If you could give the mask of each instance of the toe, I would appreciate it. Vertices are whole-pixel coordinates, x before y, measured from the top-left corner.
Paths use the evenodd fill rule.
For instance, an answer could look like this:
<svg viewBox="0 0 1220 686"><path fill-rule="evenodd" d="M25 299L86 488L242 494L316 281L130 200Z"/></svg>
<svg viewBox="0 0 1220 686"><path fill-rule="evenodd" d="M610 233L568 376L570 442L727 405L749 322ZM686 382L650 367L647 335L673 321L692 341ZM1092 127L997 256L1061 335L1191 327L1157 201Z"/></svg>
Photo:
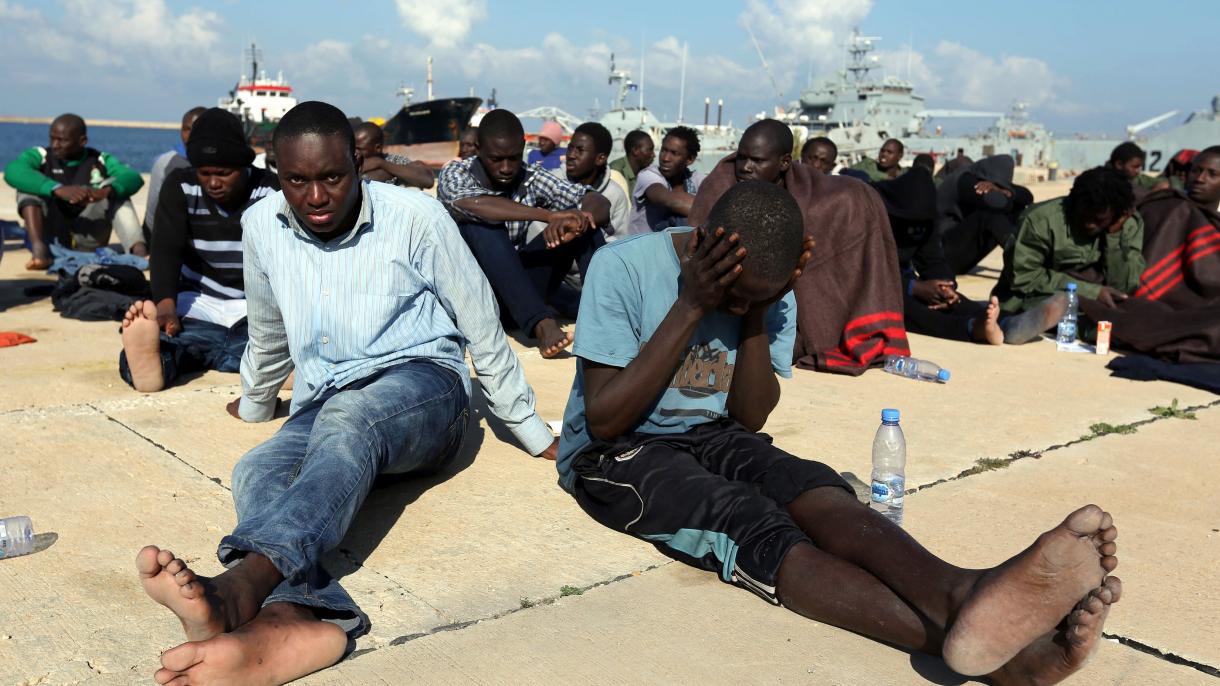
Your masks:
<svg viewBox="0 0 1220 686"><path fill-rule="evenodd" d="M183 570L173 575L175 580L179 586L184 586L195 581L196 577L193 571L188 568L184 568Z"/></svg>
<svg viewBox="0 0 1220 686"><path fill-rule="evenodd" d="M1116 555L1117 549L1116 543L1112 542L1108 542L1098 546L1098 551L1102 556L1112 557Z"/></svg>
<svg viewBox="0 0 1220 686"><path fill-rule="evenodd" d="M181 559L175 558L165 565L165 569L169 574L175 575L187 568L185 564Z"/></svg>
<svg viewBox="0 0 1220 686"><path fill-rule="evenodd" d="M156 305L150 300L146 300L141 303L143 314L146 318L156 320Z"/></svg>
<svg viewBox="0 0 1220 686"><path fill-rule="evenodd" d="M1121 579L1111 576L1106 579L1105 586L1109 592L1111 597L1110 603L1112 604L1118 602L1122 594L1122 584Z"/></svg>
<svg viewBox="0 0 1220 686"><path fill-rule="evenodd" d="M203 660L203 651L200 643L192 642L187 642L164 652L161 657L161 663L164 670L180 673L199 663Z"/></svg>
<svg viewBox="0 0 1220 686"><path fill-rule="evenodd" d="M166 686L189 686L190 682L187 675L162 668L154 674L154 680L159 684Z"/></svg>
<svg viewBox="0 0 1220 686"><path fill-rule="evenodd" d="M1069 515L1064 524L1072 531L1079 535L1091 535L1096 533L1101 529L1100 525L1106 513L1098 506L1091 504L1081 508Z"/></svg>
<svg viewBox="0 0 1220 686"><path fill-rule="evenodd" d="M141 549L137 555L136 564L138 572L143 576L151 577L160 572L161 566L158 560L160 551L157 547L149 545Z"/></svg>
<svg viewBox="0 0 1220 686"><path fill-rule="evenodd" d="M1116 540L1118 534L1117 527L1111 526L1101 530L1098 537L1102 542L1107 542Z"/></svg>
<svg viewBox="0 0 1220 686"><path fill-rule="evenodd" d="M157 557L157 561L160 566L163 567L171 563L175 557L171 551L162 548L158 553Z"/></svg>
<svg viewBox="0 0 1220 686"><path fill-rule="evenodd" d="M1106 573L1113 571L1118 566L1118 561L1116 557L1110 556L1102 557L1100 561L1101 566Z"/></svg>

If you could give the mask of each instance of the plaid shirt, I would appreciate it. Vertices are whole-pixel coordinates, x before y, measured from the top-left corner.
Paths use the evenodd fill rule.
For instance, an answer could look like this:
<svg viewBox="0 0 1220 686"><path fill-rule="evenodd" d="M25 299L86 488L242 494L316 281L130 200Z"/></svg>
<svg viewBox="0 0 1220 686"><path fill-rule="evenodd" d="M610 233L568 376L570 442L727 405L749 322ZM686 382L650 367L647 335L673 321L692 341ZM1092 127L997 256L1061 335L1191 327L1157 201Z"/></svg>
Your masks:
<svg viewBox="0 0 1220 686"><path fill-rule="evenodd" d="M506 192L493 190L491 183L477 156L450 162L443 167L438 176L437 197L458 223L481 220L454 205L459 200L486 195L504 197L518 204L555 211L569 210L578 208L584 196L594 189L582 184L573 183L549 173L538 164L531 166L523 166L511 190ZM524 241L529 221L504 221L510 240L516 245Z"/></svg>

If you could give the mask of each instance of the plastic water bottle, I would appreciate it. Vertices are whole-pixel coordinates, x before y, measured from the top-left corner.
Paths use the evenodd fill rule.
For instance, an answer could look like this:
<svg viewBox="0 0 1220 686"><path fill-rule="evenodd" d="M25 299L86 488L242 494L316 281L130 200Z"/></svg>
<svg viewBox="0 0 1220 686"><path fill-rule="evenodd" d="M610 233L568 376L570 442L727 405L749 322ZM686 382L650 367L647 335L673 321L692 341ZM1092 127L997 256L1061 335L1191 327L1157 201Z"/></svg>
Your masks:
<svg viewBox="0 0 1220 686"><path fill-rule="evenodd" d="M871 508L883 514L897 525L902 526L905 483L906 444L904 436L899 424L900 414L898 409L883 409L882 414L882 423L875 436L872 449Z"/></svg>
<svg viewBox="0 0 1220 686"><path fill-rule="evenodd" d="M889 355L886 359L884 370L890 373L920 380L944 383L950 379L950 372L929 361L898 355Z"/></svg>
<svg viewBox="0 0 1220 686"><path fill-rule="evenodd" d="M28 516L17 516L0 519L0 559L23 555L33 552L34 546L34 536L32 522Z"/></svg>
<svg viewBox="0 0 1220 686"><path fill-rule="evenodd" d="M1078 300L1076 283L1072 282L1067 284L1066 291L1068 304L1065 312L1058 324L1056 339L1058 344L1071 345L1076 341L1077 337Z"/></svg>

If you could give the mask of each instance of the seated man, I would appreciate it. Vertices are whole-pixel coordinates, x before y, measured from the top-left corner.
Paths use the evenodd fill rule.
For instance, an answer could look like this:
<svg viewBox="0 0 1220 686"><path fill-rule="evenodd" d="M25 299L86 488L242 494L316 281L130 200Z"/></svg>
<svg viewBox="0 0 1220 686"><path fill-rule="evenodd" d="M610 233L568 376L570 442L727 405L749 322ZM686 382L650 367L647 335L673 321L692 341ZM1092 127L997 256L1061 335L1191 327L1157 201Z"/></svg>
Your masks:
<svg viewBox="0 0 1220 686"><path fill-rule="evenodd" d="M1019 214L1034 201L1029 190L1012 182L1015 164L1010 155L995 155L981 160L947 177L938 189L938 214L936 229L941 235L947 261L954 274L965 274L975 267L997 247L1007 248L1015 236Z"/></svg>
<svg viewBox="0 0 1220 686"><path fill-rule="evenodd" d="M537 166L524 167L522 163L524 133L519 119L509 110L495 109L480 120L477 157L450 162L440 171L437 197L450 212L512 323L538 340L542 357L554 357L571 343L571 335L561 329L546 301L557 291L574 262L583 276L593 252L604 243L601 232L593 230L610 222L610 203L594 190L556 177ZM530 222L547 222L547 229L533 241L526 242Z"/></svg>
<svg viewBox="0 0 1220 686"><path fill-rule="evenodd" d="M904 321L907 331L953 340L999 345L1005 343L1023 343L1038 339L1039 334L1055 324L1066 309L1066 297L1059 294L1026 313L1002 318L998 301L994 296L987 305L972 301L958 292L954 273L945 258L940 236L933 228L936 212L936 188L929 170L921 165L915 165L896 179L874 183L874 187L884 200L897 247L904 297Z"/></svg>
<svg viewBox="0 0 1220 686"><path fill-rule="evenodd" d="M577 127L568 143L564 179L570 182L590 187L605 197L610 204L610 222L601 228L607 242L626 236L631 210L631 202L617 181L622 181L621 176L607 166L607 159L612 149L613 140L609 131L601 124L594 122L586 122Z"/></svg>
<svg viewBox="0 0 1220 686"><path fill-rule="evenodd" d="M623 144L625 155L610 162L609 167L621 174L626 183L626 190L628 198L634 197L634 190L638 174L652 164L655 157L653 139L645 132L637 129L630 132L623 138Z"/></svg>
<svg viewBox="0 0 1220 686"><path fill-rule="evenodd" d="M91 250L108 244L113 230L125 250L133 255L148 256L138 217L129 199L144 185L141 175L108 154L89 147L85 121L75 114L62 114L53 121L50 128L48 148L30 147L4 168L4 180L17 191L17 206L30 240L32 256L25 266L29 270L46 270L52 263L48 243L56 242L68 249Z"/></svg>
<svg viewBox="0 0 1220 686"><path fill-rule="evenodd" d="M884 363L886 356L911 354L903 324L902 298L894 239L880 197L865 183L842 176L829 176L816 172L808 165L790 163L794 140L788 126L771 118L754 123L742 134L737 151L717 164L696 197L688 220L692 226L705 226L711 209L724 193L741 181L760 180L775 183L789 191L802 211L806 235L815 240L818 246L809 268L795 286L798 325L793 357L801 368L856 376Z"/></svg>
<svg viewBox="0 0 1220 686"><path fill-rule="evenodd" d="M1150 176L1142 173L1145 164L1146 154L1136 143L1128 141L1119 144L1113 149L1109 159L1108 166L1128 177L1139 195L1145 194L1149 191L1170 187L1167 179Z"/></svg>
<svg viewBox="0 0 1220 686"><path fill-rule="evenodd" d="M639 172L632 194L634 211L630 222L629 234L637 235L663 229L671 226L685 224L685 217L689 214L693 200L703 180L703 175L690 169L700 151L699 135L695 130L684 126L676 126L668 131L663 139L657 165L651 166Z"/></svg>
<svg viewBox="0 0 1220 686"><path fill-rule="evenodd" d="M250 305L250 342L242 361L242 396L228 405L229 413L251 423L273 418L278 390L294 366L297 376L290 417L271 438L245 455L234 468L232 487L239 523L220 543L218 556L228 570L213 579L199 577L170 552L150 545L138 552L137 567L145 592L180 618L189 641L162 654L157 683L281 684L336 663L369 627L368 617L320 564L322 554L340 544L378 474L430 474L446 467L461 448L469 417L470 373L463 358L468 350L491 412L505 422L527 453L553 456L558 443L534 410L534 396L499 324L490 289L443 207L430 197L379 183L361 182L351 128L342 111L324 103L306 101L285 114L273 139L284 190L249 211L243 220L246 280Z"/></svg>
<svg viewBox="0 0 1220 686"><path fill-rule="evenodd" d="M1143 218L1134 210L1134 197L1129 178L1111 168L1099 167L1087 171L1077 177L1067 197L1055 199L1034 205L1023 215L1015 240L1005 251L1003 269L993 292L1005 312L1023 312L1064 290L1069 282L1075 282L1080 299L1094 299L1109 307L1125 300L1137 287L1146 263L1141 251L1144 240ZM1082 334L1090 327L1081 326Z"/></svg>
<svg viewBox="0 0 1220 686"><path fill-rule="evenodd" d="M119 358L120 377L139 392L158 392L180 375L211 369L224 372L237 372L247 338L246 303L243 284L242 213L255 203L274 192L268 172L251 166L254 153L245 141L242 125L235 115L215 107L197 118L186 151L192 166L173 171L166 177L157 209L157 234L150 263L152 300L137 301L130 307L121 325L123 348Z"/></svg>
<svg viewBox="0 0 1220 686"><path fill-rule="evenodd" d="M852 169L863 172L867 175L869 181L874 182L897 177L902 171L900 165L905 149L901 141L892 138L885 141L880 149L877 160L865 157L850 167Z"/></svg>
<svg viewBox="0 0 1220 686"><path fill-rule="evenodd" d="M990 570L961 569L938 558L883 515L858 501L851 487L830 466L789 455L759 433L781 398L777 376L787 377L795 326L790 289L815 247L804 235L802 213L791 196L775 184L752 181L728 189L711 210L706 230L681 228L618 242L599 252L590 271L577 328L577 369L565 414L557 466L561 484L589 516L605 526L651 543L661 552L809 618L911 650L943 656L951 668L968 675L989 674L995 683L1055 683L1080 668L1099 643L1108 606L1121 594L1120 580L1106 575L1118 564L1112 517L1093 504L1075 511L1021 554Z"/></svg>
<svg viewBox="0 0 1220 686"><path fill-rule="evenodd" d="M458 159L467 159L476 156L478 152L477 142L478 126L470 126L463 131L459 138Z"/></svg>
<svg viewBox="0 0 1220 686"><path fill-rule="evenodd" d="M384 182L396 185L426 189L431 188L434 184L434 173L423 163L413 161L403 155L383 153L384 134L380 126L371 122L363 122L355 127L354 133L357 149L362 159L362 179Z"/></svg>
<svg viewBox="0 0 1220 686"><path fill-rule="evenodd" d="M1145 223L1142 255L1147 265L1131 298L1108 307L1096 301L1082 301L1083 312L1092 320L1113 322L1113 347L1134 351L1173 363L1220 362L1220 230L1220 145L1205 149L1194 156L1187 177L1187 195L1170 189L1150 193L1137 203L1138 213Z"/></svg>
<svg viewBox="0 0 1220 686"><path fill-rule="evenodd" d="M566 152L565 148L559 147L562 142L563 134L563 128L555 121L546 121L537 137L538 148L530 150L526 163L531 166L538 165L547 170L557 170L562 168Z"/></svg>
<svg viewBox="0 0 1220 686"><path fill-rule="evenodd" d="M155 230L156 209L162 186L168 174L178 169L191 166L186 154L186 146L194 123L207 108L200 106L187 110L181 121L180 134L181 142L157 158L153 163L150 174L143 224L144 239L150 240Z"/></svg>
<svg viewBox="0 0 1220 686"><path fill-rule="evenodd" d="M801 163L811 166L824 174L832 174L837 166L837 156L838 152L836 144L828 137L821 136L810 139L803 144L801 152Z"/></svg>

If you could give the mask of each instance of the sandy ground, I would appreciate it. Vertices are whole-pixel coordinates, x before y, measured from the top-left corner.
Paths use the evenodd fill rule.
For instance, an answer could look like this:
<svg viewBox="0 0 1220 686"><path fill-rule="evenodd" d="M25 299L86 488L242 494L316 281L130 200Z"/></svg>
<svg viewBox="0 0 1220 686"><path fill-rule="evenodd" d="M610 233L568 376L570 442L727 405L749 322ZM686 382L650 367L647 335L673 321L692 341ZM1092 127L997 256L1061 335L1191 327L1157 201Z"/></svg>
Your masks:
<svg viewBox="0 0 1220 686"><path fill-rule="evenodd" d="M553 465L522 454L480 402L460 460L444 475L374 491L348 537L326 562L373 619L373 630L341 665L303 680L308 684L707 683L888 684L966 684L938 660L909 654L795 616L659 555L651 547L597 526L556 485ZM881 407L900 407L909 449L906 527L933 550L959 565L982 566L1001 562L1081 503L1098 502L1113 512L1122 532L1119 569L1126 595L1110 616L1105 644L1074 684L1214 684L1220 672L1220 600L1212 587L1220 561L1220 511L1212 497L1215 445L1220 436L1220 401L1214 395L1163 382L1133 382L1110 377L1105 356L1058 354L1050 342L992 349L913 336L914 352L953 370L949 385L924 384L872 371L857 379L797 371L767 427L781 447L868 478L871 441ZM39 341L0 350L1 515L28 514L53 543L34 555L0 561L0 684L149 684L160 652L182 641L175 618L143 596L132 568L135 551L148 542L170 547L206 574L219 572L215 544L235 523L228 484L233 463L281 424L244 425L226 416L223 405L240 393L236 375L209 373L154 395L137 394L118 379L118 325L61 319L46 299L24 295L23 288L49 279L22 270L26 254L12 244L0 267L0 330L25 332ZM546 419L560 418L575 367L571 358L549 362L515 343ZM984 296L997 274L998 254L964 283L968 295ZM1197 419L1159 418L1149 410L1175 401L1196 411ZM0 219L14 219L11 195L0 190ZM1037 186L1039 198L1066 192L1062 182Z"/></svg>

